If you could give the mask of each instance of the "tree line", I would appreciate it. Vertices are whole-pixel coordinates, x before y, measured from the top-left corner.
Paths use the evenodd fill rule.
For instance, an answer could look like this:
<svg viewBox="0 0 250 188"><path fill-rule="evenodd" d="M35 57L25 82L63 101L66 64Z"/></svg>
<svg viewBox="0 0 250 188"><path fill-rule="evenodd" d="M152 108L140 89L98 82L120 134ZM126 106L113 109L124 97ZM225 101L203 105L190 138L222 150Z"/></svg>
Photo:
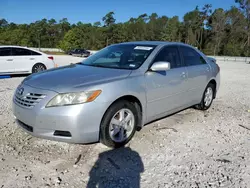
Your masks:
<svg viewBox="0 0 250 188"><path fill-rule="evenodd" d="M207 4L202 7L197 7L193 10L186 13L181 22L178 16L170 17L157 15L157 13L139 15L137 18L131 18L127 21L122 23L116 21L114 12L110 12L103 17L101 21L96 22L92 24L79 22L75 24L70 24L66 17L57 22L55 19L44 19L28 24L21 24L9 23L4 19L0 19L0 45L18 45L31 47L60 48L66 51L75 48L81 48L97 50L111 44L129 41L152 40L159 41L172 41L183 42L194 46L201 50L206 54L211 55L246 56L250 56L250 0L235 0L236 4L228 10L220 8L212 10L212 5Z"/></svg>

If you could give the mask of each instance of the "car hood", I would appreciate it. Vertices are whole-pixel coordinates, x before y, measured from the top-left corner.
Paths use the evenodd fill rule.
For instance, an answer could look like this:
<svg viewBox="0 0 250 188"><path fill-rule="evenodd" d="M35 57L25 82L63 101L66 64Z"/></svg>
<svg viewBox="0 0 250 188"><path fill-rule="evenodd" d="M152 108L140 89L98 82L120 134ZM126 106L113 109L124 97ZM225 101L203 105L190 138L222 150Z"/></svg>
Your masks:
<svg viewBox="0 0 250 188"><path fill-rule="evenodd" d="M112 81L125 78L131 73L131 70L117 69L88 66L80 64L73 64L71 65L57 68L34 74L27 77L23 82L23 84L29 85L29 86L42 89L51 90L61 93L62 92L76 91L80 88L97 84L100 84L108 81Z"/></svg>

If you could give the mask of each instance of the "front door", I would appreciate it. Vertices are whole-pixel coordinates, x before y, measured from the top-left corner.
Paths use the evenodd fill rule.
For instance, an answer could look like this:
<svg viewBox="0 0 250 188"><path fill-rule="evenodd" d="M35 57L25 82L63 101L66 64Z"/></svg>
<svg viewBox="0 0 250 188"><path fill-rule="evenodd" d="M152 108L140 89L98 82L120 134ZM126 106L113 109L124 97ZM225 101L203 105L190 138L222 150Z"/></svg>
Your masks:
<svg viewBox="0 0 250 188"><path fill-rule="evenodd" d="M154 72L150 71L146 72L145 77L147 92L146 90L147 96L147 112L148 122L154 119L165 115L169 113L167 112L172 112L176 109L186 105L187 101L185 97L185 93L187 89L188 89L186 85L187 77L186 67L184 67L180 59L178 48L175 46L165 46L159 53L152 63L162 61L170 63L170 70L159 72Z"/></svg>

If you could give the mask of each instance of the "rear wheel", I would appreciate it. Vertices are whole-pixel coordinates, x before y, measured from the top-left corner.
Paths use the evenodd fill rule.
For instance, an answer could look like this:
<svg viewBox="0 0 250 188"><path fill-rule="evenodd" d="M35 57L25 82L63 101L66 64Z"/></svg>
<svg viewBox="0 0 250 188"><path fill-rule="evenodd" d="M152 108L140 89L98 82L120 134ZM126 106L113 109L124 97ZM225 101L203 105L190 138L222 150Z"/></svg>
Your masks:
<svg viewBox="0 0 250 188"><path fill-rule="evenodd" d="M200 104L199 104L195 106L196 108L197 109L201 110L205 110L209 109L212 104L215 94L215 85L211 83L209 83L205 90L203 94L202 100L201 100Z"/></svg>
<svg viewBox="0 0 250 188"><path fill-rule="evenodd" d="M35 73L40 72L46 70L46 66L45 65L41 63L38 63L34 65L32 69L32 73Z"/></svg>
<svg viewBox="0 0 250 188"><path fill-rule="evenodd" d="M100 142L109 147L115 148L124 146L124 145L130 141L135 133L137 125L138 125L138 113L136 108L134 104L128 101L122 100L113 104L107 111L104 116L101 124L100 135Z"/></svg>

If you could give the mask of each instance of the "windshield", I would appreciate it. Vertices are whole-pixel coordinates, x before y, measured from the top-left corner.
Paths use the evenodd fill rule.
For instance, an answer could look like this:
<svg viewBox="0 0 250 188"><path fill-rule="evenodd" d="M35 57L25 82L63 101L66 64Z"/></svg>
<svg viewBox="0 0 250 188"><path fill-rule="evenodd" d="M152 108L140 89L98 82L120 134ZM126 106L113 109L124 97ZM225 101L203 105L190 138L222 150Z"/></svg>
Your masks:
<svg viewBox="0 0 250 188"><path fill-rule="evenodd" d="M81 62L83 65L109 68L126 69L136 69L140 67L144 62L156 46L154 45L146 45L126 44L121 44L117 45L114 45L107 47L92 55L85 60Z"/></svg>

